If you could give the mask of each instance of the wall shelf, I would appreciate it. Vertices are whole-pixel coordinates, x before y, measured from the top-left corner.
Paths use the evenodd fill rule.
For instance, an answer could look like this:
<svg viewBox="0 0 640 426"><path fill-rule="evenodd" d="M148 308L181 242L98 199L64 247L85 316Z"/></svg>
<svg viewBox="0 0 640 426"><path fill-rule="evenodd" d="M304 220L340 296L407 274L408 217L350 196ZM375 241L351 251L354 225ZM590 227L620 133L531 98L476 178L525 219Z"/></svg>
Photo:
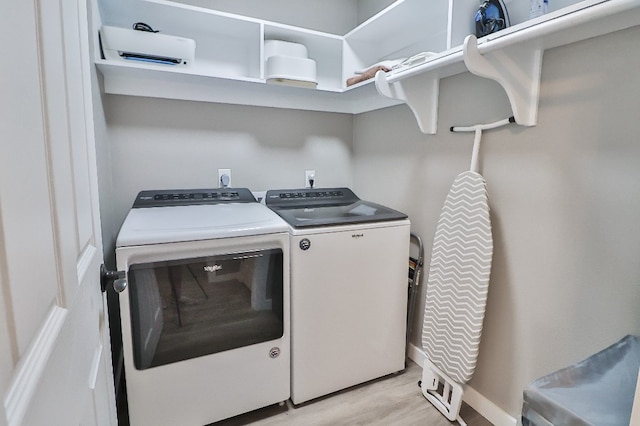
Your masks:
<svg viewBox="0 0 640 426"><path fill-rule="evenodd" d="M399 104L400 101L382 97L378 94L372 80L346 91L317 90L266 84L262 79L235 78L223 76L206 75L178 70L169 72L163 69L155 69L149 66L124 65L105 60L97 60L95 64L104 77L104 88L106 93L112 94L158 98L272 107L355 114Z"/></svg>
<svg viewBox="0 0 640 426"><path fill-rule="evenodd" d="M108 60L98 56L94 61L103 78L105 93L161 98L324 111L355 114L399 104L396 100L380 97L372 80L346 88L346 76L353 76L353 70L369 64L358 60L344 61L345 37L297 27L164 0L94 0L94 10L98 11L93 30L94 51L100 52L98 34L102 24L129 29L134 22L145 22L164 33L194 39L196 43L196 62L189 68L120 60ZM317 65L317 90L266 84L264 60L264 41L273 39L289 41L304 44ZM395 20L411 15L420 5L420 0L399 0L387 9L397 9ZM382 57L369 55L365 60L376 61Z"/></svg>
<svg viewBox="0 0 640 426"><path fill-rule="evenodd" d="M162 0L92 0L98 15L93 30L95 51L99 52L98 30L102 24L129 28L133 22L145 22L164 33L196 39L196 64L188 68L95 58L96 65L103 76L106 93L161 98L275 107L357 114L406 102L414 113L423 132L436 133L439 79L467 71L499 82L506 91L518 123L527 126L536 125L541 63L544 50L640 24L640 0L556 0L559 9L534 20L526 20L525 2L512 2L508 6L513 26L478 40L466 35L473 32L472 18L478 0L440 0L428 3L423 0L398 0L343 36ZM266 84L264 61L264 40L277 39L306 44L311 59L317 62L318 80L317 90ZM355 70L365 68L381 60L406 57L424 51L439 52L420 65L394 73L379 73L375 78L346 88L346 79L354 75Z"/></svg>
<svg viewBox="0 0 640 426"><path fill-rule="evenodd" d="M594 0L580 2L532 20L521 23L478 40L472 35L466 37L462 45L433 56L426 62L412 68L393 73L379 72L376 76L376 86L380 94L386 97L407 103L415 115L422 132L435 135L437 128L438 87L440 79L467 71L479 76L497 81L504 89L510 102L517 123L524 126L534 126L537 121L538 98L543 54L545 50L640 25L640 0Z"/></svg>

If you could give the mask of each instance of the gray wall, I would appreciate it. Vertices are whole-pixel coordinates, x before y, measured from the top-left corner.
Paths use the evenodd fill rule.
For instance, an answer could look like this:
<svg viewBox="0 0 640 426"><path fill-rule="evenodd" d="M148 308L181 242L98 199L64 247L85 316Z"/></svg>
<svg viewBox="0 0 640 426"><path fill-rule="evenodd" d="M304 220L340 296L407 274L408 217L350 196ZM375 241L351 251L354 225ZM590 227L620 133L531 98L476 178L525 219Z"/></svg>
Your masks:
<svg viewBox="0 0 640 426"><path fill-rule="evenodd" d="M636 127L640 110L640 56L635 53L640 42L640 27L544 52L538 125L531 128L513 126L485 133L481 150L481 171L486 178L491 206L495 247L486 316L477 369L470 385L513 417L520 413L522 389L533 379L582 359L628 334L640 334L640 165L640 143ZM509 105L499 86L467 73L441 80L438 135L421 135L410 111L405 105L356 116L354 135L354 186L361 196L404 210L412 219L412 230L424 238L428 264L437 218L447 192L455 176L468 168L474 135L448 133L448 127L494 121L511 115ZM417 319L413 341L420 347L421 318ZM419 318L425 304L420 296Z"/></svg>
<svg viewBox="0 0 640 426"><path fill-rule="evenodd" d="M357 19L359 25L382 10L395 2L395 0L357 0Z"/></svg>
<svg viewBox="0 0 640 426"><path fill-rule="evenodd" d="M138 191L149 189L205 188L218 186L218 168L232 168L232 186L247 187L255 191L277 188L297 188L305 186L305 169L316 169L316 186L352 186L352 147L353 115L279 109L108 95L103 95L107 129L106 146L100 150L110 161L111 176L103 176L103 183L110 186L111 201L103 202L102 216L118 230Z"/></svg>
<svg viewBox="0 0 640 426"><path fill-rule="evenodd" d="M251 0L177 0L177 2L188 4L270 21L297 26L304 28L341 35L345 34L357 25L358 12L356 0Z"/></svg>
<svg viewBox="0 0 640 426"><path fill-rule="evenodd" d="M386 7L395 2L395 0L301 0L294 1L288 0L245 0L241 1L233 0L176 0L178 2L261 19L297 26L309 29L341 35L345 34Z"/></svg>

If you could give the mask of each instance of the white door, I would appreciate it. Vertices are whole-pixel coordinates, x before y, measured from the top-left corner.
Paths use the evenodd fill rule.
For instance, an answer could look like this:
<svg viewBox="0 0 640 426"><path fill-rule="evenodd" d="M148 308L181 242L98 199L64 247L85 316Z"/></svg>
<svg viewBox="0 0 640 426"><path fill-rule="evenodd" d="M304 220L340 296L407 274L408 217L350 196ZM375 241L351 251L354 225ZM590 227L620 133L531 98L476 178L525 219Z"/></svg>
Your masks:
<svg viewBox="0 0 640 426"><path fill-rule="evenodd" d="M24 0L5 5L0 16L0 34L3 55L0 76L0 387L4 401L0 408L0 425L115 425L116 420L109 338L104 298L99 289L99 268L102 258L98 208L87 30L86 5L82 0Z"/></svg>

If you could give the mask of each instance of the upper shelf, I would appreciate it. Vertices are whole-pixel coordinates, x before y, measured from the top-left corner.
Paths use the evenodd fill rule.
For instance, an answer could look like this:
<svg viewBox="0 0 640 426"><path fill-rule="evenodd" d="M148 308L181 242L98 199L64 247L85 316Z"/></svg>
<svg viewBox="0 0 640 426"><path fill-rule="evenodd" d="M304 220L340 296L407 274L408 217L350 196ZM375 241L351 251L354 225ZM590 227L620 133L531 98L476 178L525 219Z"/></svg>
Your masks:
<svg viewBox="0 0 640 426"><path fill-rule="evenodd" d="M377 73L376 85L379 92L388 98L406 102L412 110L422 131L429 134L436 134L439 79L468 71L476 75L497 81L504 89L510 102L517 123L526 126L536 125L542 57L544 50L635 26L640 25L640 0L591 0L577 3L535 19L527 21L477 40L474 36L467 36L462 45L433 56L422 64L394 73Z"/></svg>
<svg viewBox="0 0 640 426"><path fill-rule="evenodd" d="M99 52L98 31L101 25L129 27L135 22L145 22L164 33L196 40L196 63L189 68L96 58L95 63L104 77L105 92L115 94L300 109L357 114L406 102L414 112L424 133L436 133L439 79L467 71L496 80L504 87L513 106L517 122L524 125L535 125L542 52L547 49L640 24L640 0L555 0L554 4L561 8L539 18L527 20L523 2L507 4L512 20L516 25L476 41L474 37L464 38L473 31L472 18L478 0L398 0L345 35L341 36L164 0L92 0L98 13L93 31L95 51ZM310 58L316 60L318 85L316 90L266 84L264 60L264 40L275 39L301 43L307 46ZM405 57L424 51L439 52L420 65L398 72L377 75L375 85L371 79L347 88L346 81L358 69L363 69L381 60Z"/></svg>
<svg viewBox="0 0 640 426"><path fill-rule="evenodd" d="M120 64L113 61L97 60L96 65L104 77L104 88L106 93L160 98L272 107L356 114L403 103L401 101L383 97L378 94L373 83L364 83L345 92L299 88L267 84L261 79L235 78L199 74L183 71L172 71L134 64Z"/></svg>
<svg viewBox="0 0 640 426"><path fill-rule="evenodd" d="M133 22L144 22L163 33L196 40L196 59L190 68L121 60L110 60L96 56L95 63L104 78L105 93L152 97L337 112L355 114L401 103L378 95L372 79L346 88L346 79L352 76L354 70L369 64L357 61L349 61L350 70L344 71L345 38L341 36L164 0L93 0L98 12L93 29L95 52L100 52L98 32L102 24L130 29ZM310 58L316 60L318 85L316 90L267 84L265 76L264 40L281 40L305 44ZM409 4L413 9L418 4L416 0L400 0L393 5L395 9L404 10L405 15L410 15ZM375 61L378 57L365 59Z"/></svg>

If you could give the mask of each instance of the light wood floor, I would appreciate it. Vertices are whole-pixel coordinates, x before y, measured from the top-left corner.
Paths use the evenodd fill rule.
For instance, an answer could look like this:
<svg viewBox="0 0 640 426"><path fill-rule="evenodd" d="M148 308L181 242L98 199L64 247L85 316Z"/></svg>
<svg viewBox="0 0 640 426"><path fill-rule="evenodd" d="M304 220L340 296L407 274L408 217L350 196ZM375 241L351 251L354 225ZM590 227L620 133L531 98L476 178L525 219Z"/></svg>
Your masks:
<svg viewBox="0 0 640 426"><path fill-rule="evenodd" d="M272 406L215 423L214 426L230 426L253 425L267 426L278 425L312 426L361 425L393 425L450 426L458 423L451 423L423 397L417 383L421 379L422 369L411 361L405 371L352 388L294 407L289 400L285 406ZM460 416L470 426L490 426L489 422L464 403Z"/></svg>

